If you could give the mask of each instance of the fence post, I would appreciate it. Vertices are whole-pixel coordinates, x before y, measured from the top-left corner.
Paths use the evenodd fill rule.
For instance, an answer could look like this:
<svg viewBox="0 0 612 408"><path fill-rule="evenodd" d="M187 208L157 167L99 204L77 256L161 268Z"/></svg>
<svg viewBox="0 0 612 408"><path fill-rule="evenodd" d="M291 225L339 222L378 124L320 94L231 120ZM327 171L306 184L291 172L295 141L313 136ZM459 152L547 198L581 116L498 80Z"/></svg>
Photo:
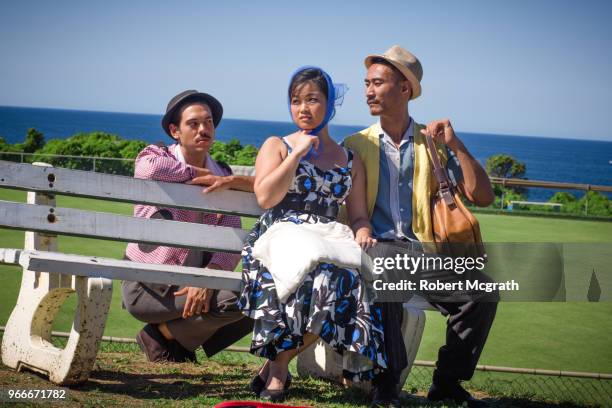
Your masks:
<svg viewBox="0 0 612 408"><path fill-rule="evenodd" d="M588 193L590 189L590 185L587 185L587 189L585 191L585 215L588 215Z"/></svg>
<svg viewBox="0 0 612 408"><path fill-rule="evenodd" d="M93 161L93 172L96 172L96 159L94 156Z"/></svg>

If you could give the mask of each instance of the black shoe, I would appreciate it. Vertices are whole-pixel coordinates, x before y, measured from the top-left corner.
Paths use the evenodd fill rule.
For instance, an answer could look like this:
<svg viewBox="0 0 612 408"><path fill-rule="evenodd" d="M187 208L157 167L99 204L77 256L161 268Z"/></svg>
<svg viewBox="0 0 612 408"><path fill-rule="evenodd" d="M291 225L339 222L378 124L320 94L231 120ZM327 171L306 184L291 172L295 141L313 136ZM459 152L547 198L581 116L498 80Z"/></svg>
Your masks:
<svg viewBox="0 0 612 408"><path fill-rule="evenodd" d="M266 380L262 379L258 373L251 381L250 385L250 389L258 398L260 395L265 388ZM288 390L291 384L292 378L291 374L288 372L287 378L284 387L284 391Z"/></svg>
<svg viewBox="0 0 612 408"><path fill-rule="evenodd" d="M190 362L197 363L196 353L187 349L182 346L178 341L174 340L169 343L169 350L173 361L178 362Z"/></svg>
<svg viewBox="0 0 612 408"><path fill-rule="evenodd" d="M451 382L438 383L434 382L430 388L427 397L431 401L438 401L451 400L458 404L467 403L467 406L471 408L482 408L491 406L485 401L473 398L471 394L462 387L459 381L449 381Z"/></svg>
<svg viewBox="0 0 612 408"><path fill-rule="evenodd" d="M377 374L372 381L372 402L370 406L371 408L384 407L391 407L396 408L402 406L399 397L399 388L397 384L397 379L391 372L384 370Z"/></svg>
<svg viewBox="0 0 612 408"><path fill-rule="evenodd" d="M158 329L156 325L148 324L136 335L136 340L140 348L144 353L148 361L152 362L173 361L169 347L169 343L164 337Z"/></svg>
<svg viewBox="0 0 612 408"><path fill-rule="evenodd" d="M378 385L374 385L373 390L372 402L369 408L389 407L396 408L400 408L402 407L399 395L394 384L380 384Z"/></svg>
<svg viewBox="0 0 612 408"><path fill-rule="evenodd" d="M286 399L288 391L287 390L283 388L282 390L271 390L265 389L261 392L259 396L261 399L270 401L274 403L283 401Z"/></svg>
<svg viewBox="0 0 612 408"><path fill-rule="evenodd" d="M260 396L261 392L265 389L266 381L259 376L259 374L256 374L253 378L250 383L250 390L258 397Z"/></svg>

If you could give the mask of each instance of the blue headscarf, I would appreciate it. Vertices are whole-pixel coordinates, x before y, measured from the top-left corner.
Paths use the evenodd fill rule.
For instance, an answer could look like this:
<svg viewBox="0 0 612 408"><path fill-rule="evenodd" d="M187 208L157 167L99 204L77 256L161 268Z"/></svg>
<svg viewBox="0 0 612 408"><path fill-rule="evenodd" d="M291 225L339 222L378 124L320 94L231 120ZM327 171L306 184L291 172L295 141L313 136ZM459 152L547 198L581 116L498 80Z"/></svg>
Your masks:
<svg viewBox="0 0 612 408"><path fill-rule="evenodd" d="M335 107L341 105L345 93L348 88L345 84L334 84L330 76L321 68L314 66L304 66L297 69L290 77L288 95L288 106L290 117L291 115L291 84L296 76L303 71L311 69L320 71L322 75L326 80L328 92L327 98L326 113L322 122L315 128L310 131L309 134L316 135L322 130L335 115ZM322 145L320 144L316 152L312 146L305 158L308 159L322 153Z"/></svg>

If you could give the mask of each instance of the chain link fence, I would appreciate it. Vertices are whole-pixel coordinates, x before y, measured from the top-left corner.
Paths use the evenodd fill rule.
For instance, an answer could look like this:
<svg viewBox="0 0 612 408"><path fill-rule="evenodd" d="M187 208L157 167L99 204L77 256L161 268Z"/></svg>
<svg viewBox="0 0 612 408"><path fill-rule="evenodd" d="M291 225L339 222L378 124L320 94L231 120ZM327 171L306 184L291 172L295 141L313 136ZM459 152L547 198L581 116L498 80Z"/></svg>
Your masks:
<svg viewBox="0 0 612 408"><path fill-rule="evenodd" d="M478 366L474 376L471 380L462 384L480 398L484 398L494 406L505 407L539 407L556 406L568 408L573 407L612 407L612 374L605 374L574 372L560 372L556 375L548 374L527 374L528 371L545 373L545 370L521 369L502 367ZM405 391L411 394L426 394L431 384L435 362L416 360L404 387ZM111 337L104 337L100 347L100 352L121 353L140 353L134 339ZM53 332L53 344L59 347L64 347L69 333ZM223 353L247 353L249 348L241 347L230 347ZM3 333L3 327L0 327L0 339ZM522 372L508 372L513 370Z"/></svg>
<svg viewBox="0 0 612 408"><path fill-rule="evenodd" d="M540 403L546 406L550 405L572 407L580 406L591 407L612 407L612 379L583 378L567 376L535 375L493 371L477 370L472 380L462 383L466 388L480 395L485 396L493 401L498 400L500 406L538 406L533 403ZM404 388L407 392L414 393L421 391L427 391L431 383L433 367L420 365L417 363L412 369Z"/></svg>
<svg viewBox="0 0 612 408"><path fill-rule="evenodd" d="M579 376L571 376L566 373L559 375L530 374L495 371L479 365L472 380L463 383L464 386L480 398L484 398L494 406L505 407L537 407L558 406L567 408L574 407L612 407L612 376L603 374L599 378L577 377L586 374L591 376L591 373L573 373ZM431 384L434 362L422 361L416 361L404 387L405 391L411 394L426 394ZM116 339L106 338L101 347L101 351L112 352L140 352L132 339ZM231 347L225 352L247 352L248 348L238 347ZM63 339L57 339L61 344Z"/></svg>

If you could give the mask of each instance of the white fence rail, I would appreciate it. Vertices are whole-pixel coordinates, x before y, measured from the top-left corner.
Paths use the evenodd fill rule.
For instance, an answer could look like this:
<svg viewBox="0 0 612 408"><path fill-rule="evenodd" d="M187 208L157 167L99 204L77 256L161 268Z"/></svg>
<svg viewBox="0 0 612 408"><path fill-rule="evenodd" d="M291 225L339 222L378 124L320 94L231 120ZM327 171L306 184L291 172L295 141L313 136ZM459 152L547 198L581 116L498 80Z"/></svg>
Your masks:
<svg viewBox="0 0 612 408"><path fill-rule="evenodd" d="M585 192L585 194L589 191L595 191L607 193L612 193L612 186L572 183L555 182L540 180L532 180L491 177L491 183L508 187L516 187L539 188L558 190L576 190ZM114 162L133 163L134 159L120 158L111 158L90 156L61 155L15 152L0 152L0 160L6 160L5 156L14 157L19 157L19 162L24 163L35 160L44 162L44 158L59 159L75 159L79 160L90 161L91 165L87 168L83 167L80 169L87 170L104 172L104 169L100 167L100 164L108 161ZM234 174L243 175L254 175L254 166L243 166L231 165ZM584 215L588 215L588 196ZM502 209L504 206L503 195L500 204ZM61 167L61 164L54 163L54 167ZM128 175L124 171L118 174ZM547 203L543 205L549 206ZM512 206L508 209L512 210ZM520 204L520 202L515 203Z"/></svg>

